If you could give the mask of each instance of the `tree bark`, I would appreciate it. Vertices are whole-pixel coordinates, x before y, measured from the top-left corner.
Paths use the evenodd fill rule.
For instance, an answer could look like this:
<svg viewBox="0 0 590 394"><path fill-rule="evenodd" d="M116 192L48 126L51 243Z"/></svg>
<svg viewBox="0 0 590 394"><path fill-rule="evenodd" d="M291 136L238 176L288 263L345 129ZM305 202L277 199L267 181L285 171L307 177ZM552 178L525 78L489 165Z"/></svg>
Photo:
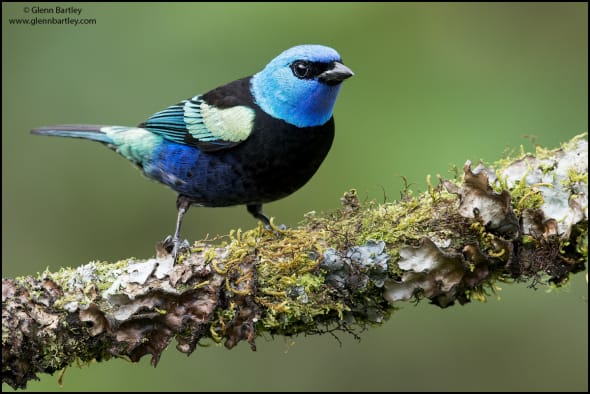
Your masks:
<svg viewBox="0 0 590 394"><path fill-rule="evenodd" d="M441 308L483 299L497 281L530 281L532 285L562 286L572 273L586 270L588 235L588 155L586 135L577 136L554 151L537 147L536 153L501 160L491 166L465 164L462 176L446 180L439 178L439 184L416 196L406 189L400 202L360 204L354 189L344 194L341 209L322 215L309 212L300 227L283 231L279 236L260 227L245 232L233 231L227 236L196 242L176 264L160 244L155 257L144 261L127 259L114 263L91 262L77 268L44 273L39 276L2 280L2 381L15 388L22 388L39 373L52 373L76 362L124 357L134 361L149 353L154 366L174 336L179 351L189 354L205 339L224 343L229 350L245 339L255 351L255 337L262 332L282 335L309 334L340 330L356 334L357 330L387 320L398 302L426 298Z"/></svg>

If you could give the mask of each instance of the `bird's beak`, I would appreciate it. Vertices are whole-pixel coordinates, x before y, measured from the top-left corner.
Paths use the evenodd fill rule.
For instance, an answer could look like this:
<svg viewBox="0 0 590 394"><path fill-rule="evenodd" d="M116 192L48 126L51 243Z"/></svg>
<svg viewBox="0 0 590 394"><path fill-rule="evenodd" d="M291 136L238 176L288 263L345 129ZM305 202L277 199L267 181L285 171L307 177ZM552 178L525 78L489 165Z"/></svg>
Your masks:
<svg viewBox="0 0 590 394"><path fill-rule="evenodd" d="M349 68L343 64L339 62L333 62L333 67L330 69L325 71L319 75L318 79L323 82L329 85L336 85L340 83L344 80L354 75L353 71Z"/></svg>

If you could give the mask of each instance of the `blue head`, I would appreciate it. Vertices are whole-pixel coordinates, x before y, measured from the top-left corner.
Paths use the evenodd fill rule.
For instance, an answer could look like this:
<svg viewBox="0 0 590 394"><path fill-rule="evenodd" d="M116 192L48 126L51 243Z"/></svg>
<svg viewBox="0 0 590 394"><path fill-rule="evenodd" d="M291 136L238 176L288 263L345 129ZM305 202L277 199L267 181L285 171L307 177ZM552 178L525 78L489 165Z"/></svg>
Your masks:
<svg viewBox="0 0 590 394"><path fill-rule="evenodd" d="M261 71L253 76L251 82L251 91L256 102L265 112L274 117L299 127L307 127L323 125L332 117L334 106L343 80L353 75L352 71L341 63L341 57L334 49L319 45L299 45L285 51L275 58Z"/></svg>

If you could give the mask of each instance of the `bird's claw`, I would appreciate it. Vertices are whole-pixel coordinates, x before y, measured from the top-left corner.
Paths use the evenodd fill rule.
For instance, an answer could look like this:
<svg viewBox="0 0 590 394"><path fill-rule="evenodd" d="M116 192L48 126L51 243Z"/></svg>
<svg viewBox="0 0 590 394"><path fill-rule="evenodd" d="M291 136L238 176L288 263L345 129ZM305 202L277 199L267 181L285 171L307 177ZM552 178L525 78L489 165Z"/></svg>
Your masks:
<svg viewBox="0 0 590 394"><path fill-rule="evenodd" d="M275 226L271 219L269 223L264 225L264 230L273 232L276 238L278 238L286 231L287 227L284 223L278 226Z"/></svg>
<svg viewBox="0 0 590 394"><path fill-rule="evenodd" d="M180 254L188 252L190 248L190 244L188 240L185 239L181 241L180 240L169 235L162 241L162 246L173 258L174 262L177 262L178 258Z"/></svg>
<svg viewBox="0 0 590 394"><path fill-rule="evenodd" d="M270 230L274 231L283 232L287 229L287 226L284 224L282 224L278 226L272 225L273 226L267 225L264 226L265 230L271 231Z"/></svg>

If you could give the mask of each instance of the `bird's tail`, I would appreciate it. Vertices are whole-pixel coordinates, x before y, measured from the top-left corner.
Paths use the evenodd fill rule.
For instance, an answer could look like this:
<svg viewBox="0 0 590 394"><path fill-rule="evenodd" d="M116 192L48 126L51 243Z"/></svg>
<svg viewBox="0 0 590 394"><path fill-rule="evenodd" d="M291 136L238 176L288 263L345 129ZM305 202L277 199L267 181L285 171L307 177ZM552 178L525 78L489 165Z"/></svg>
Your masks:
<svg viewBox="0 0 590 394"><path fill-rule="evenodd" d="M87 139L101 142L107 144L113 144L114 142L112 138L107 135L106 130L111 130L114 126L94 125L81 124L77 125L62 125L46 126L34 129L30 132L33 134L66 137Z"/></svg>
<svg viewBox="0 0 590 394"><path fill-rule="evenodd" d="M87 139L101 142L135 164L139 165L150 158L154 149L161 141L161 137L145 129L137 127L117 126L89 125L84 124L82 125L63 125L47 126L31 130L33 134Z"/></svg>

